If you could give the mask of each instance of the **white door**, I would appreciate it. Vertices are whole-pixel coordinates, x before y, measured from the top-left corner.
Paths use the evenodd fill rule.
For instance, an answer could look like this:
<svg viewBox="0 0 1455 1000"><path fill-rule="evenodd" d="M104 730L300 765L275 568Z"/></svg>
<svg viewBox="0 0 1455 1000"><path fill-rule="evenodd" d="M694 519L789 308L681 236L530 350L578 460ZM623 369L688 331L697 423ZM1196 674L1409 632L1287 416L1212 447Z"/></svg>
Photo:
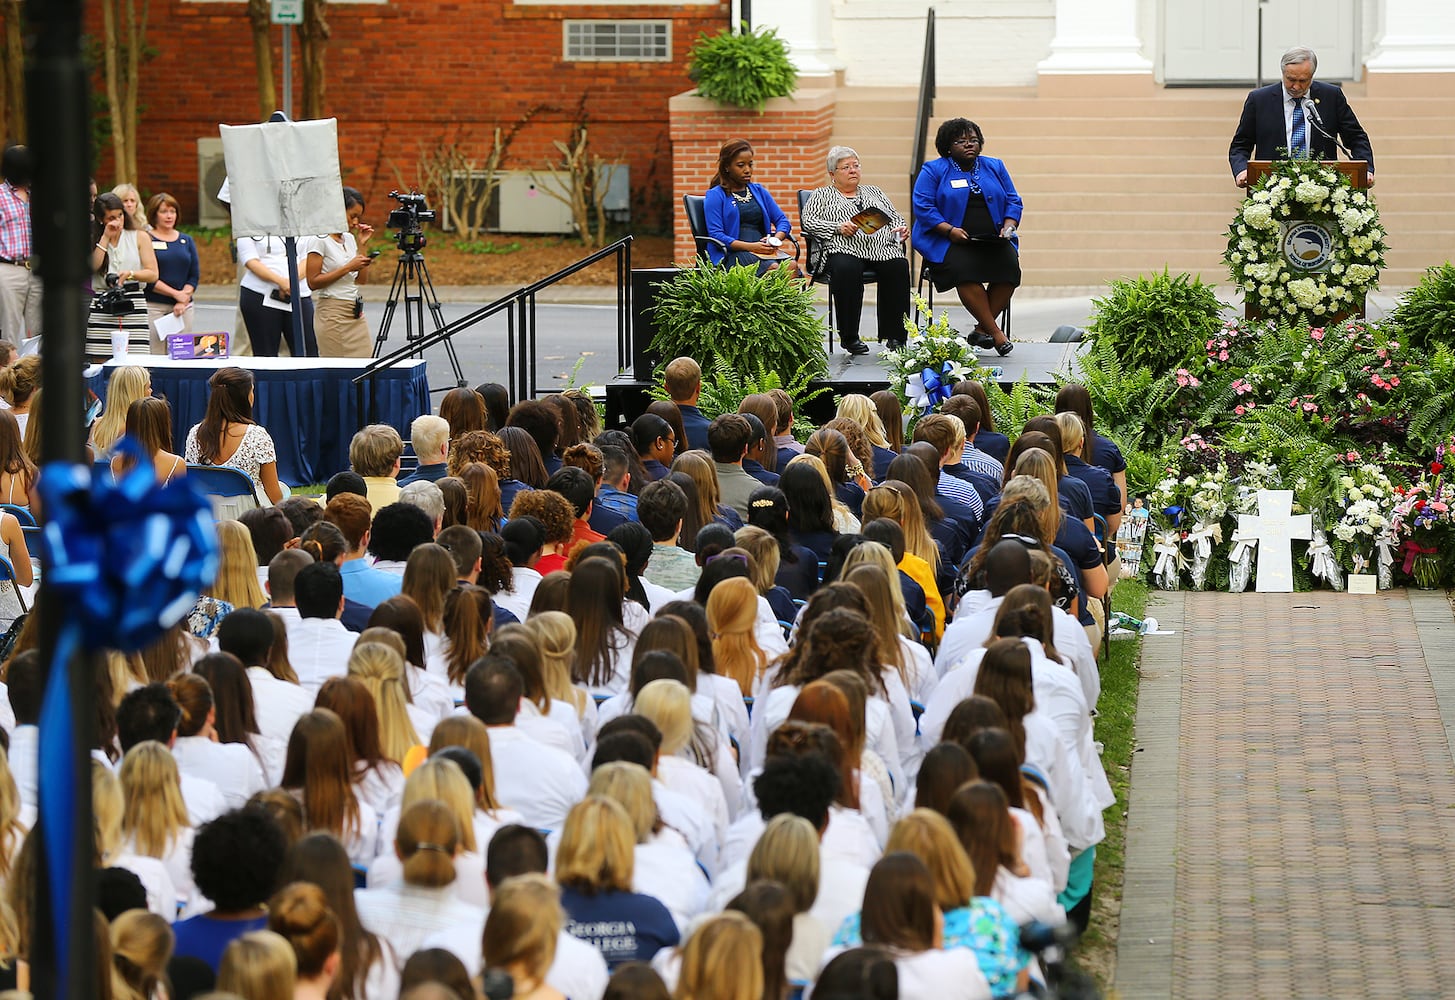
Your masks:
<svg viewBox="0 0 1455 1000"><path fill-rule="evenodd" d="M1259 0L1163 0L1162 64L1164 81L1173 84L1214 83L1253 83L1257 76ZM1279 79L1278 61L1283 52L1297 44L1313 48L1319 55L1318 78L1329 81L1354 79L1357 68L1357 0L1265 0L1263 4L1263 78L1266 83Z"/></svg>

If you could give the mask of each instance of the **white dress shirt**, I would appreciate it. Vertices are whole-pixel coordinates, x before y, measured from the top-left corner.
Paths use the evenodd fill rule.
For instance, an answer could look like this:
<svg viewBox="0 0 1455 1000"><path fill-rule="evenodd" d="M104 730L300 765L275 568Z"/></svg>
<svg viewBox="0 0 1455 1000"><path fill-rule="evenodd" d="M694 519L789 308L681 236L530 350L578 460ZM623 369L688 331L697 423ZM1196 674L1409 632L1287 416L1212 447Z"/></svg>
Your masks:
<svg viewBox="0 0 1455 1000"><path fill-rule="evenodd" d="M971 591L963 599L953 622L947 626L935 659L936 671L941 678L975 649L983 646L992 633L995 618L1004 597L992 597L985 591ZM1081 684L1086 703L1093 711L1098 701L1101 686L1095 654L1084 629L1076 619L1061 609L1052 606L1053 641L1058 651L1069 660ZM967 602L971 595L978 597L972 605Z"/></svg>
<svg viewBox="0 0 1455 1000"><path fill-rule="evenodd" d="M610 976L605 960L595 947L573 936L563 929L558 936L555 958L545 978L548 985L569 998L597 998L604 994ZM478 924L464 924L431 934L423 943L423 948L443 948L460 958L472 979L480 974L482 959L483 917Z"/></svg>
<svg viewBox="0 0 1455 1000"><path fill-rule="evenodd" d="M485 909L489 904L488 888L485 881L485 860L482 852L460 852L454 859L456 877L451 887L456 898L468 904ZM366 876L366 886L371 889L387 886L403 886L403 864L393 851L385 850L369 865Z"/></svg>
<svg viewBox="0 0 1455 1000"><path fill-rule="evenodd" d="M15 726L10 735L10 745L8 756L10 769L17 786L22 806L38 810L38 727L34 725Z"/></svg>
<svg viewBox="0 0 1455 1000"><path fill-rule="evenodd" d="M712 822L715 839L720 843L725 835L730 821L730 816L722 787L714 775L684 758L673 756L663 756L658 759L657 777L667 787L694 802Z"/></svg>
<svg viewBox="0 0 1455 1000"><path fill-rule="evenodd" d="M680 835L673 831L663 829L646 843L636 845L632 891L654 897L666 906L684 935L690 920L705 910L709 893L707 876Z"/></svg>
<svg viewBox="0 0 1455 1000"><path fill-rule="evenodd" d="M289 658L303 688L314 695L327 679L346 676L349 659L358 636L347 630L338 618L300 618L296 624L289 627Z"/></svg>
<svg viewBox="0 0 1455 1000"><path fill-rule="evenodd" d="M992 995L988 982L980 970L975 953L968 948L933 949L911 954L897 954L894 961L899 977L900 995L904 997L933 997L937 1000L991 1000Z"/></svg>
<svg viewBox="0 0 1455 1000"><path fill-rule="evenodd" d="M179 772L212 782L221 793L228 809L242 808L252 795L269 787L259 759L243 744L216 742L204 736L179 737L175 739L172 748Z"/></svg>
<svg viewBox="0 0 1455 1000"><path fill-rule="evenodd" d="M495 791L500 804L520 812L526 824L541 829L556 829L562 826L569 810L587 794L587 780L575 758L561 750L539 743L514 726L490 726L489 730Z"/></svg>
<svg viewBox="0 0 1455 1000"><path fill-rule="evenodd" d="M252 687L256 719L260 732L266 743L259 742L259 750L268 749L265 758L269 767L269 779L275 783L281 779L283 756L277 752L280 746L284 755L294 726L300 717L312 709L315 698L300 685L277 679L265 667L253 666L247 669L247 675Z"/></svg>
<svg viewBox="0 0 1455 1000"><path fill-rule="evenodd" d="M408 958L423 947L425 940L434 934L456 927L469 927L476 930L473 949L478 959L484 920L484 910L459 899L452 884L435 889L399 883L354 891L359 920L365 928L389 942L401 967ZM458 954L462 961L468 960L468 954Z"/></svg>
<svg viewBox="0 0 1455 1000"><path fill-rule="evenodd" d="M542 574L530 567L513 567L512 572L512 590L499 592L493 595L493 600L496 606L508 611L523 623L527 619L534 594L542 579Z"/></svg>
<svg viewBox="0 0 1455 1000"><path fill-rule="evenodd" d="M180 784L182 796L188 812L191 824L195 829L228 811L227 801L222 792L214 782L198 776L182 772L179 765Z"/></svg>

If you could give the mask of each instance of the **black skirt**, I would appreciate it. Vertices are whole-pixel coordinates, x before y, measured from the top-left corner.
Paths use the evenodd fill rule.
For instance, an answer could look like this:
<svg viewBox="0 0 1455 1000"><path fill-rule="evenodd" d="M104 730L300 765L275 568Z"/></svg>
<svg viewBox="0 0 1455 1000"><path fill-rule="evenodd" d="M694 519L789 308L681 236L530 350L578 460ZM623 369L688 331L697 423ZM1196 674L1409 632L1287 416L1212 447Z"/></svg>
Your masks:
<svg viewBox="0 0 1455 1000"><path fill-rule="evenodd" d="M982 194L971 192L961 226L972 239L966 244L950 244L943 261L932 266L931 275L936 291L946 293L963 284L1008 284L1016 287L1022 282L1017 249L1010 240L998 238L998 227L992 219Z"/></svg>

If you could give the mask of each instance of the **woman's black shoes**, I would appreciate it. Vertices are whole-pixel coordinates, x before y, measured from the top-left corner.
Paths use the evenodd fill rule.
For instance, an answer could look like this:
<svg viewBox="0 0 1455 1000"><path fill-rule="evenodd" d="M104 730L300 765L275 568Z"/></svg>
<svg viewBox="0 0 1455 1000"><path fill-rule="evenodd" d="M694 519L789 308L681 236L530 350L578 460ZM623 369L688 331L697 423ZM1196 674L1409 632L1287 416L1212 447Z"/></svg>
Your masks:
<svg viewBox="0 0 1455 1000"><path fill-rule="evenodd" d="M1012 353L1014 346L1012 342L1008 340L1003 343L995 346L994 349L997 354L1003 357Z"/></svg>
<svg viewBox="0 0 1455 1000"><path fill-rule="evenodd" d="M990 350L995 348L995 342L992 336L981 327L977 326L967 337L967 341L974 347L981 350Z"/></svg>
<svg viewBox="0 0 1455 1000"><path fill-rule="evenodd" d="M861 340L857 340L851 343L844 343L843 346L846 352L851 355L864 355L869 353L869 346Z"/></svg>

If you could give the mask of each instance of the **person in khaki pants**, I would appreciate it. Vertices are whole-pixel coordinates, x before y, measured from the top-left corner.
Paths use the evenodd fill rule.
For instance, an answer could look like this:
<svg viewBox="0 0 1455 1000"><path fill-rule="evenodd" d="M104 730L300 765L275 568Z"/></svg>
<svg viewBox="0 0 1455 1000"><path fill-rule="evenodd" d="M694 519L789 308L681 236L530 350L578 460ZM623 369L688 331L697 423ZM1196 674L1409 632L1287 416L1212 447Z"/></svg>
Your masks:
<svg viewBox="0 0 1455 1000"><path fill-rule="evenodd" d="M19 144L5 149L0 161L0 240L0 334L17 345L41 333L41 281L32 269L32 232L30 210L30 188L33 171L33 158L28 148Z"/></svg>
<svg viewBox="0 0 1455 1000"><path fill-rule="evenodd" d="M300 251L305 253L304 272L310 288L314 290L315 310L314 324L320 357L368 357L373 353L367 323L362 314L362 300L357 285L366 281L372 259L365 249L373 234L373 228L362 222L365 205L360 191L346 186L343 192L349 231L323 236L316 236L300 244Z"/></svg>

